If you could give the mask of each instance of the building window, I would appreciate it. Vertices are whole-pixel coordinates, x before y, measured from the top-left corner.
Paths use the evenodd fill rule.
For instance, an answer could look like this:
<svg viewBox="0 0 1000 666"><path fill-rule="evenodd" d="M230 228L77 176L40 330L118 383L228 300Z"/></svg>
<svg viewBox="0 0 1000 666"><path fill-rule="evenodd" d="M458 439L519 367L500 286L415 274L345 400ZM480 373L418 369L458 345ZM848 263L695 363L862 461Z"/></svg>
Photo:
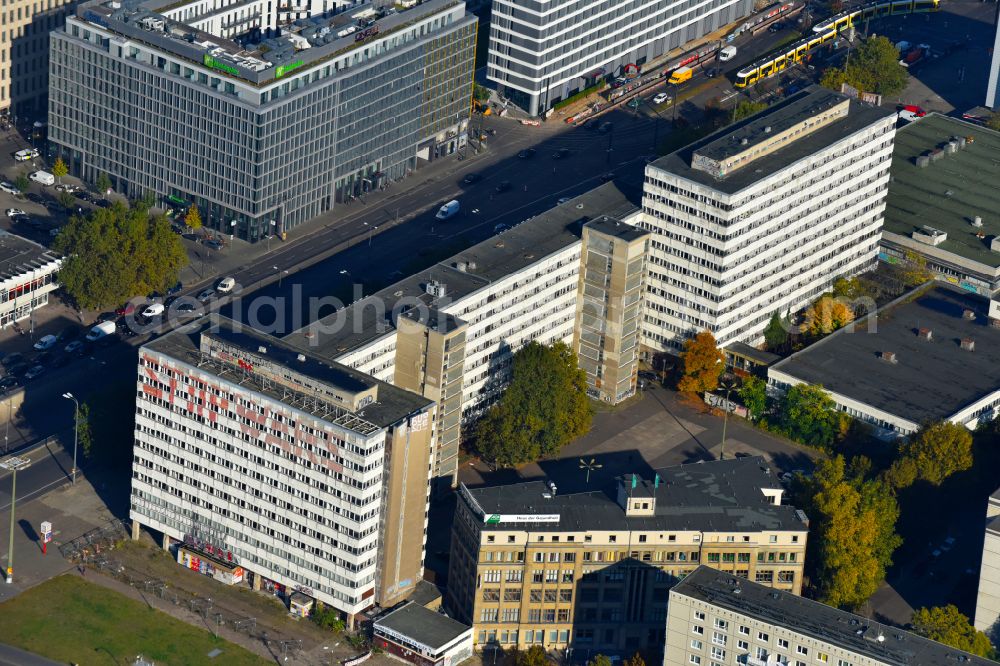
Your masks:
<svg viewBox="0 0 1000 666"><path fill-rule="evenodd" d="M769 641L769 635L766 633L762 632L758 632L757 636L757 640L761 642L765 642L765 643Z"/></svg>
<svg viewBox="0 0 1000 666"><path fill-rule="evenodd" d="M728 630L728 622L717 617L714 622L715 628L723 630Z"/></svg>
<svg viewBox="0 0 1000 666"><path fill-rule="evenodd" d="M702 641L696 639L692 639L690 646L691 646L691 649L697 650L701 650L703 649L703 645Z"/></svg>
<svg viewBox="0 0 1000 666"><path fill-rule="evenodd" d="M787 649L789 646L788 640L779 638L778 640L777 638L777 647L780 649Z"/></svg>

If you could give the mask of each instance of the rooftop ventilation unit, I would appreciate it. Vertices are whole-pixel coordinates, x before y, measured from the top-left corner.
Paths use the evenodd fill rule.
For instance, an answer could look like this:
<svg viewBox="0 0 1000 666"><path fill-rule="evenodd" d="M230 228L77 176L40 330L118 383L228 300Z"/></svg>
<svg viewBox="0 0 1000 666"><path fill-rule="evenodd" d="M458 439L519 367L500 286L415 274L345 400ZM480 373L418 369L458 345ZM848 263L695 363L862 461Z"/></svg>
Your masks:
<svg viewBox="0 0 1000 666"><path fill-rule="evenodd" d="M975 320L976 316L974 311L970 309L965 309L963 312L963 319L971 321Z"/></svg>
<svg viewBox="0 0 1000 666"><path fill-rule="evenodd" d="M925 225L912 233L912 238L917 241L928 245L935 246L939 245L947 240L948 236L946 232Z"/></svg>
<svg viewBox="0 0 1000 666"><path fill-rule="evenodd" d="M767 134L771 133L772 129L771 126L767 125L769 126L765 126L763 130L765 134Z"/></svg>
<svg viewBox="0 0 1000 666"><path fill-rule="evenodd" d="M960 345L961 349L967 351L974 351L975 347L975 341L971 338L962 338Z"/></svg>
<svg viewBox="0 0 1000 666"><path fill-rule="evenodd" d="M267 350L266 346L260 345L262 346L259 346L257 351L262 354L266 354Z"/></svg>
<svg viewBox="0 0 1000 666"><path fill-rule="evenodd" d="M880 355L881 359L889 363L896 364L898 361L896 353L891 351L883 351Z"/></svg>
<svg viewBox="0 0 1000 666"><path fill-rule="evenodd" d="M916 158L916 166L920 168L925 168L929 165L930 161L929 156L925 155L921 155Z"/></svg>
<svg viewBox="0 0 1000 666"><path fill-rule="evenodd" d="M433 280L426 284L425 289L426 293L436 298L442 298L446 296L447 290L446 285Z"/></svg>
<svg viewBox="0 0 1000 666"><path fill-rule="evenodd" d="M983 224L981 216L974 216L971 224L975 227L980 228L984 225Z"/></svg>
<svg viewBox="0 0 1000 666"><path fill-rule="evenodd" d="M923 340L928 341L932 341L933 337L931 329L927 328L920 328L918 332L918 337Z"/></svg>
<svg viewBox="0 0 1000 666"><path fill-rule="evenodd" d="M305 355L300 353L300 354L297 355L297 360L300 362L304 362L306 361L306 357Z"/></svg>

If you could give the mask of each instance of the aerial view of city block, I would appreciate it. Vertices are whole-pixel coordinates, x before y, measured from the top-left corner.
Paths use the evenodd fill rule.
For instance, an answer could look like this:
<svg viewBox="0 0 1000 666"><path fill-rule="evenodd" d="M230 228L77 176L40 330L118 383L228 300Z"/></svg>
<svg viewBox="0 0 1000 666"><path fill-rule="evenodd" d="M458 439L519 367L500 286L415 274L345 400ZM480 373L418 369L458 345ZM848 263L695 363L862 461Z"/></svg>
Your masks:
<svg viewBox="0 0 1000 666"><path fill-rule="evenodd" d="M986 666L1000 659L1000 3L987 0L5 0L0 14L0 336L0 666L360 666Z"/></svg>

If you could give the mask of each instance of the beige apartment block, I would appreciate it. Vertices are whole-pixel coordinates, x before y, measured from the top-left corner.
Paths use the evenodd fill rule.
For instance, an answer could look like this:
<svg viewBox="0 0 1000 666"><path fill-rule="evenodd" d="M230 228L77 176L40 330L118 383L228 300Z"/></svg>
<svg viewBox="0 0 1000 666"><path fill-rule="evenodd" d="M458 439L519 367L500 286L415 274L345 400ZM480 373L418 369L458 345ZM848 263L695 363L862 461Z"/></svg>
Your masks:
<svg viewBox="0 0 1000 666"><path fill-rule="evenodd" d="M587 373L588 394L595 399L615 404L635 394L638 366L639 324L642 313L646 250L649 233L610 217L603 216L583 225L581 260L573 349L577 353L579 366Z"/></svg>
<svg viewBox="0 0 1000 666"><path fill-rule="evenodd" d="M891 626L814 601L734 577L703 565L670 591L663 666L720 666L734 664L749 666L957 666L986 666L994 662Z"/></svg>
<svg viewBox="0 0 1000 666"><path fill-rule="evenodd" d="M460 487L451 543L447 604L452 616L474 626L474 644L524 649L537 644L548 650L569 648L599 650L661 649L663 642L669 589L704 562L736 576L758 581L796 595L801 591L808 523L805 513L781 503L783 491L760 457L681 465L660 470L650 479L627 474L608 488L562 494L553 485L538 481L483 488Z"/></svg>
<svg viewBox="0 0 1000 666"><path fill-rule="evenodd" d="M974 624L976 629L987 633L994 642L997 631L997 624L1000 619L1000 488L990 496L987 504L985 532Z"/></svg>
<svg viewBox="0 0 1000 666"><path fill-rule="evenodd" d="M66 0L3 0L0 10L0 115L8 115L34 121L44 120L48 85L48 70L49 32L63 25L73 3ZM19 125L26 124L18 120Z"/></svg>

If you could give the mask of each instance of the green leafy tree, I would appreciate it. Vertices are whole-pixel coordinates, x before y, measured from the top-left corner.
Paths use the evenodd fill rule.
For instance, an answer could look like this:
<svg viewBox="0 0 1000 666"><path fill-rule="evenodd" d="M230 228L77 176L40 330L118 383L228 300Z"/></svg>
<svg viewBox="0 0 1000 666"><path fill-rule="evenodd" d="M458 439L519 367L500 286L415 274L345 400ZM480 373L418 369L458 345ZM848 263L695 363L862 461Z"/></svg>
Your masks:
<svg viewBox="0 0 1000 666"><path fill-rule="evenodd" d="M820 385L799 384L788 389L781 401L779 409L781 424L788 436L802 443L826 449L833 445L839 429L839 421L834 401Z"/></svg>
<svg viewBox="0 0 1000 666"><path fill-rule="evenodd" d="M490 97L490 90L486 87L477 83L473 83L473 95L474 99L480 102L486 102Z"/></svg>
<svg viewBox="0 0 1000 666"><path fill-rule="evenodd" d="M908 70L899 63L900 56L898 50L888 38L881 36L876 36L861 42L856 48L852 49L849 60L844 67L831 67L824 71L820 83L825 87L839 91L843 82L861 91L872 92L885 96L895 95L904 89L908 81Z"/></svg>
<svg viewBox="0 0 1000 666"><path fill-rule="evenodd" d="M914 632L927 638L988 659L996 659L996 654L985 633L976 630L967 617L962 614L953 604L941 607L920 608L915 612L911 623Z"/></svg>
<svg viewBox="0 0 1000 666"><path fill-rule="evenodd" d="M149 190L145 190L140 198L136 200L133 205L140 207L147 211L153 208L156 203L156 198L153 192Z"/></svg>
<svg viewBox="0 0 1000 666"><path fill-rule="evenodd" d="M784 349L788 343L789 337L788 331L790 327L786 319L781 317L779 312L775 310L772 317L764 331L765 345L772 351Z"/></svg>
<svg viewBox="0 0 1000 666"><path fill-rule="evenodd" d="M99 192L103 194L107 192L111 189L112 185L111 181L109 176L104 172L99 173L95 182L95 185Z"/></svg>
<svg viewBox="0 0 1000 666"><path fill-rule="evenodd" d="M718 347L715 338L709 330L703 330L694 337L685 341L685 349L682 354L683 374L678 383L678 390L684 392L702 393L708 391L713 391L718 385L719 379L725 369L725 357L723 353Z"/></svg>
<svg viewBox="0 0 1000 666"><path fill-rule="evenodd" d="M608 656L599 653L587 662L587 666L612 666L611 660Z"/></svg>
<svg viewBox="0 0 1000 666"><path fill-rule="evenodd" d="M968 429L961 425L950 422L936 422L925 426L901 447L901 456L914 461L917 477L938 486L953 473L970 469L973 463L972 444L972 436Z"/></svg>
<svg viewBox="0 0 1000 666"><path fill-rule="evenodd" d="M27 174L22 171L17 176L14 183L17 189L21 192L25 192L29 189L30 185L30 180Z"/></svg>
<svg viewBox="0 0 1000 666"><path fill-rule="evenodd" d="M758 419L766 412L768 399L766 382L755 376L748 376L743 381L738 393L739 397L743 404L747 409L751 418L755 420Z"/></svg>
<svg viewBox="0 0 1000 666"><path fill-rule="evenodd" d="M733 115L733 122L735 122L760 112L768 108L768 103L746 100L740 100L734 108Z"/></svg>
<svg viewBox="0 0 1000 666"><path fill-rule="evenodd" d="M66 164L60 156L53 165L52 169L52 173L61 183L61 178L68 174L68 168Z"/></svg>
<svg viewBox="0 0 1000 666"><path fill-rule="evenodd" d="M586 375L577 365L576 356L566 344L558 342L550 346L531 341L514 354L511 381L497 404L492 406L476 427L475 438L479 452L487 459L505 467L554 455L568 442L586 433L591 425L592 409L586 394Z"/></svg>
<svg viewBox="0 0 1000 666"><path fill-rule="evenodd" d="M916 480L918 476L918 472L917 465L914 459L907 457L903 457L894 461L884 473L884 479L894 490L900 490L911 486Z"/></svg>
<svg viewBox="0 0 1000 666"><path fill-rule="evenodd" d="M515 658L515 666L549 666L550 662L548 655L541 645L533 645L526 650L518 651Z"/></svg>
<svg viewBox="0 0 1000 666"><path fill-rule="evenodd" d="M891 562L892 554L902 541L894 530L899 511L894 494L886 484L879 481L868 481L848 474L843 456L820 461L812 478L806 482L806 512L810 517L810 563L821 601L837 607L856 608L865 602L879 587Z"/></svg>
<svg viewBox="0 0 1000 666"><path fill-rule="evenodd" d="M80 309L102 309L118 305L136 295L166 290L177 282L178 273L189 261L179 238L173 234L165 217L148 215L147 211L125 207L120 201L108 208L98 208L87 218L73 217L55 240L54 249L66 258L59 272L59 281Z"/></svg>
<svg viewBox="0 0 1000 666"><path fill-rule="evenodd" d="M192 204L187 211L185 218L185 222L188 227L196 231L202 228L202 222L198 208L196 204Z"/></svg>
<svg viewBox="0 0 1000 666"><path fill-rule="evenodd" d="M345 624L337 610L319 602L310 615L310 619L317 625L322 628L338 633L344 632Z"/></svg>
<svg viewBox="0 0 1000 666"><path fill-rule="evenodd" d="M82 403L80 406L76 424L77 431L76 433L79 450L84 459L89 459L93 453L93 439L90 421L90 406L86 403Z"/></svg>
<svg viewBox="0 0 1000 666"><path fill-rule="evenodd" d="M75 204L75 197L71 194L67 192L59 192L56 197L58 203L65 209L72 209Z"/></svg>

